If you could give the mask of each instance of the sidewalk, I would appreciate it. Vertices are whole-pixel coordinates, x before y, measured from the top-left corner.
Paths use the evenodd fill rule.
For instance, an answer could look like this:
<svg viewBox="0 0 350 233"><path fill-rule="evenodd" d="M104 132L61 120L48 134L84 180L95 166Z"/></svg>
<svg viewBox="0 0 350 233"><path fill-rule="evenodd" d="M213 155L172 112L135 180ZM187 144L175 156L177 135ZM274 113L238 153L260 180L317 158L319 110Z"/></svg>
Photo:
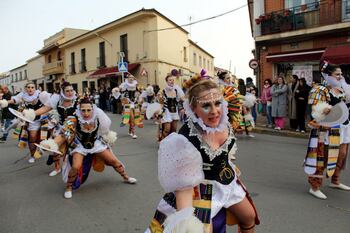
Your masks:
<svg viewBox="0 0 350 233"><path fill-rule="evenodd" d="M264 116L258 115L256 125L253 131L254 133L265 134L280 136L290 137L303 138L307 139L309 136L309 130L306 126L306 133L304 133L296 132L295 130L291 130L289 127L289 120L288 118L284 119L286 120L286 128L283 130L276 130L272 128L269 128L265 127L266 123L266 117Z"/></svg>

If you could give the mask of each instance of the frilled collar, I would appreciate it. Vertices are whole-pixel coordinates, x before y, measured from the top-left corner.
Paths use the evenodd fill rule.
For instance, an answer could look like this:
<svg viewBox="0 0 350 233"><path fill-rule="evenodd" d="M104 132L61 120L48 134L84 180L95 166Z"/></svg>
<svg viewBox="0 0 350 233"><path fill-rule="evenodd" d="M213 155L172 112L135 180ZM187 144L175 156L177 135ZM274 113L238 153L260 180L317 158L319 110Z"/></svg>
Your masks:
<svg viewBox="0 0 350 233"><path fill-rule="evenodd" d="M27 92L23 92L23 93L22 97L24 101L30 103L34 101L39 98L40 92L39 90L36 90L33 95L29 95Z"/></svg>

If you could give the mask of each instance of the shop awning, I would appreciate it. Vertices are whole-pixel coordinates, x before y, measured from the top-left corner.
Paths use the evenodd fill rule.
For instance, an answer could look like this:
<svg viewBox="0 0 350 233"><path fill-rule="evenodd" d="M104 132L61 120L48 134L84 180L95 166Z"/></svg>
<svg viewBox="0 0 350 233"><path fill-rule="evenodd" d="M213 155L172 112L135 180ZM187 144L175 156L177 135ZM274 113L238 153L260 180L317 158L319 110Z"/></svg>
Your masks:
<svg viewBox="0 0 350 233"><path fill-rule="evenodd" d="M294 62L309 61L320 60L323 53L324 53L325 49L320 49L316 50L307 50L292 52L269 54L266 56L267 62Z"/></svg>
<svg viewBox="0 0 350 233"><path fill-rule="evenodd" d="M328 47L327 47L322 57L322 60L326 60L331 63L340 65L341 64L350 64L350 45L340 45L342 46Z"/></svg>
<svg viewBox="0 0 350 233"><path fill-rule="evenodd" d="M118 67L106 67L108 68L104 68L97 70L87 77L92 78L106 77L108 76L119 75L121 74L118 69ZM128 64L128 72L131 72L137 69L140 65L140 63L130 63L132 64Z"/></svg>

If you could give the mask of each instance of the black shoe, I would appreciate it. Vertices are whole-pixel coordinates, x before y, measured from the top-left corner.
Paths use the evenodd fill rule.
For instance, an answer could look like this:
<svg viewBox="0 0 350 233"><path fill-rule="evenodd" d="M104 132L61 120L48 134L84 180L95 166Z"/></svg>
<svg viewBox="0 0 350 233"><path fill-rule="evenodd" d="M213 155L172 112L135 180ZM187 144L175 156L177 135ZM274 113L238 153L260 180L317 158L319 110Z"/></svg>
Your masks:
<svg viewBox="0 0 350 233"><path fill-rule="evenodd" d="M6 142L6 138L2 137L0 139L0 143L5 143Z"/></svg>

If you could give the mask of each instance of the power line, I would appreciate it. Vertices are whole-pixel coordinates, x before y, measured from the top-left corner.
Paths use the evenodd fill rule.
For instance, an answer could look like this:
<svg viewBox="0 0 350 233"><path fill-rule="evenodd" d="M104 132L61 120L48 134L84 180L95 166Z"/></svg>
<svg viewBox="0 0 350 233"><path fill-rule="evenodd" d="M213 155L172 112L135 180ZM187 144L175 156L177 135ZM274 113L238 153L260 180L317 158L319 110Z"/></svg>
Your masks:
<svg viewBox="0 0 350 233"><path fill-rule="evenodd" d="M197 21L191 22L190 23L177 26L165 28L160 29L150 30L144 31L147 32L152 32L159 31L170 30L174 29L188 26L202 22L214 19L220 17L221 17L228 14L236 11L247 6L247 4L246 4L239 7L223 13L210 17L203 19Z"/></svg>

